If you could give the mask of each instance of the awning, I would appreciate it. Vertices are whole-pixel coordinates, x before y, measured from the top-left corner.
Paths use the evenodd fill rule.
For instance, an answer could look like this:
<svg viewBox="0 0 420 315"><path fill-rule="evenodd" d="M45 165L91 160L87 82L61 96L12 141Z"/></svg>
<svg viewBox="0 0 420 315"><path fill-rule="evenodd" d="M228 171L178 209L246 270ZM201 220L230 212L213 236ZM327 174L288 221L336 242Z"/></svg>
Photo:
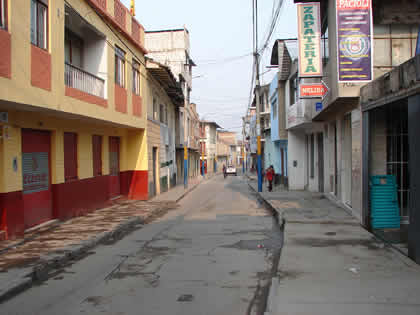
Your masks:
<svg viewBox="0 0 420 315"><path fill-rule="evenodd" d="M359 106L359 97L340 97L331 103L311 119L315 122L317 122L333 120L336 116L344 114L354 109Z"/></svg>
<svg viewBox="0 0 420 315"><path fill-rule="evenodd" d="M161 85L164 89L175 105L183 107L184 103L184 97L182 89L180 85L176 80L173 74L170 69L170 68L155 61L150 59L148 59L146 63L146 68L151 74Z"/></svg>

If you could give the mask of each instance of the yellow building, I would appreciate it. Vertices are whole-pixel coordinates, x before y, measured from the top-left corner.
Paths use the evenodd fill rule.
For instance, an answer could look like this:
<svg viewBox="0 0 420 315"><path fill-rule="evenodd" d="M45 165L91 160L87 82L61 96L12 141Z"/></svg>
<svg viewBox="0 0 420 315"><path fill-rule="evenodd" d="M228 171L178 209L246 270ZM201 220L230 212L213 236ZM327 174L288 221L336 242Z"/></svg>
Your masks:
<svg viewBox="0 0 420 315"><path fill-rule="evenodd" d="M112 198L123 194L134 199L147 199L148 168L146 132L146 109L141 102L146 83L144 29L130 14L127 8L118 0L0 0L0 106L0 227L3 237L14 237L22 235L26 229L52 219L63 219L79 215L104 205Z"/></svg>

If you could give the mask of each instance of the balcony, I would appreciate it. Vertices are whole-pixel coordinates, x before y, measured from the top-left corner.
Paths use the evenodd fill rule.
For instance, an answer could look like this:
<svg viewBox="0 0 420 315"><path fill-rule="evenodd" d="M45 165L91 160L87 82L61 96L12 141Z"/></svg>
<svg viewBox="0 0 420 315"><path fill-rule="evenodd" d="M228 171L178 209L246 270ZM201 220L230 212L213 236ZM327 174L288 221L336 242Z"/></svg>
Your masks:
<svg viewBox="0 0 420 315"><path fill-rule="evenodd" d="M66 86L79 90L88 94L103 98L105 98L105 80L102 79L91 74L86 71L68 63L65 63L65 82Z"/></svg>
<svg viewBox="0 0 420 315"><path fill-rule="evenodd" d="M107 100L107 89L108 47L106 41L106 36L97 29L72 8L66 5L65 10L65 36L64 40L65 48L65 67L64 80L67 87L78 91L76 94L72 91L71 96L78 95L84 100L88 99L92 100L92 96L97 97L96 101Z"/></svg>
<svg viewBox="0 0 420 315"><path fill-rule="evenodd" d="M312 100L301 99L295 103L290 106L287 111L287 129L298 128L302 128L306 125L311 123L311 107L314 101Z"/></svg>

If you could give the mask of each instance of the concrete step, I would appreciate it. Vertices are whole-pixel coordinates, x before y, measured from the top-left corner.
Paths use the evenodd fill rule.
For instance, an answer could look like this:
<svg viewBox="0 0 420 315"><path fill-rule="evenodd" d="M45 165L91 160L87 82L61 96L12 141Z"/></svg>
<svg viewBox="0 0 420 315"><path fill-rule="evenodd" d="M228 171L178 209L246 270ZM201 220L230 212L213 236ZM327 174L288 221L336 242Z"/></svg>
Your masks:
<svg viewBox="0 0 420 315"><path fill-rule="evenodd" d="M57 219L53 219L40 224L25 230L24 232L25 234L29 234L40 230L48 227L54 224L56 224L60 221Z"/></svg>

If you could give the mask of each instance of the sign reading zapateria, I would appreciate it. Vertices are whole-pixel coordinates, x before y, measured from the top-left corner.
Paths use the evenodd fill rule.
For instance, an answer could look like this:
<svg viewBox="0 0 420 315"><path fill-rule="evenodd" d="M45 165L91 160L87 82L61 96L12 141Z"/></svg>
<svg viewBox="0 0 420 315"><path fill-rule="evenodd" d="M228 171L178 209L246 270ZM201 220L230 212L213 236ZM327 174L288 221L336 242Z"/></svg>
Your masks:
<svg viewBox="0 0 420 315"><path fill-rule="evenodd" d="M321 36L320 15L320 2L316 3L302 3L297 5L298 17L298 29L299 51L299 77L318 77L322 76Z"/></svg>
<svg viewBox="0 0 420 315"><path fill-rule="evenodd" d="M356 82L371 81L373 71L372 54L372 42L371 38L372 30L372 5L371 0L336 0L337 28L338 76L339 82Z"/></svg>

